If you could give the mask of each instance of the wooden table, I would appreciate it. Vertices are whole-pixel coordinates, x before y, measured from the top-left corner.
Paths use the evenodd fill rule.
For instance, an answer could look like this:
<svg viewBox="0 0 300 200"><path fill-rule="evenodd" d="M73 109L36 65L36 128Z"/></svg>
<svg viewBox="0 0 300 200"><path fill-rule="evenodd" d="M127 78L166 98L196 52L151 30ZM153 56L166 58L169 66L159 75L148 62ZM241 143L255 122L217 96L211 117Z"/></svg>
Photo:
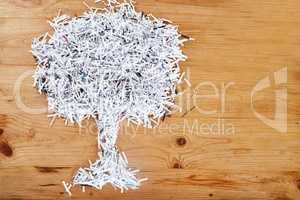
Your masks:
<svg viewBox="0 0 300 200"><path fill-rule="evenodd" d="M191 83L191 89L185 84L178 89L183 93L177 102L183 107L182 112L166 118L159 128L150 130L139 127L122 125L118 142L119 147L127 153L130 165L141 170L139 176L150 178L140 189L122 194L108 186L101 191L88 188L84 194L77 188L73 189L72 199L165 199L222 199L231 200L262 199L283 200L300 199L300 51L300 2L296 0L162 0L138 0L137 9L174 21L185 35L192 36L196 40L186 44L183 51L190 58L181 65ZM47 104L45 96L39 95L32 85L31 73L34 68L34 61L29 51L32 38L50 30L46 21L56 15L59 8L66 14L79 15L86 9L80 0L0 0L0 199L68 199L61 184L62 179L68 181L80 166L88 166L88 159L94 160L96 156L96 127L92 121L85 121L82 128L74 125L65 126L63 120L57 120L51 128L47 116L43 109ZM287 131L285 131L285 92L287 88ZM278 121L271 121L277 111ZM265 89L257 92L258 86Z"/></svg>

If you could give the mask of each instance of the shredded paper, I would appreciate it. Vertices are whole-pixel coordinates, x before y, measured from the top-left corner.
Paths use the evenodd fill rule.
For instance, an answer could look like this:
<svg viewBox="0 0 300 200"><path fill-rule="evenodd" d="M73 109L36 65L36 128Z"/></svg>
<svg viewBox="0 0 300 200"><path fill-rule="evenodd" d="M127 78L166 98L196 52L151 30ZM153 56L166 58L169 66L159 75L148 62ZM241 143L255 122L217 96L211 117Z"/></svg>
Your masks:
<svg viewBox="0 0 300 200"><path fill-rule="evenodd" d="M83 120L91 117L96 121L98 132L98 139L99 157L94 163L90 162L89 167L80 168L70 183L62 182L67 192L71 195L70 188L76 185L85 186L90 186L100 189L108 183L122 191L130 189L137 189L145 179L138 179L136 175L138 171L128 167L128 162L124 153L119 151L116 145L117 136L120 122L126 119L130 122L150 128L157 125L162 118L175 107L176 85L182 79L179 66L179 61L184 61L186 57L181 50L183 43L190 39L180 34L177 26L164 19L158 19L151 15L136 11L132 1L118 2L114 0L109 0L104 8L90 8L81 16L72 18L66 15L59 15L49 22L54 31L52 35L47 33L40 37L33 39L32 46L32 51L37 63L37 67L33 77L35 85L40 93L46 94L48 99L48 108L51 118L65 118L66 122L76 123L80 125Z"/></svg>

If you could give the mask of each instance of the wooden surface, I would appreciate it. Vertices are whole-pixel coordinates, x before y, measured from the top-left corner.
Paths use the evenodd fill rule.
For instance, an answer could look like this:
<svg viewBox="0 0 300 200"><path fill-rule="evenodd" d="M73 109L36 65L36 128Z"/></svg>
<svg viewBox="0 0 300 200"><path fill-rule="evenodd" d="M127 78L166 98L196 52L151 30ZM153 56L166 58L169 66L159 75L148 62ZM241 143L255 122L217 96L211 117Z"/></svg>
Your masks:
<svg viewBox="0 0 300 200"><path fill-rule="evenodd" d="M79 188L74 189L72 199L126 199L130 200L151 199L165 200L178 199L215 199L232 200L261 199L283 200L300 199L300 32L300 2L295 0L138 0L137 8L160 17L167 18L180 25L180 31L196 39L185 46L184 51L189 57L188 61L182 64L182 71L189 71L192 90L183 85L179 91L185 91L179 103L183 105L183 112L167 117L160 129L148 130L142 128L122 126L118 143L119 147L127 153L130 165L141 170L139 176L150 178L138 191L132 191L122 194L108 186L101 192L90 188L83 194ZM96 129L93 122L86 122L81 130L76 126L64 126L64 120L58 120L50 128L46 113L31 114L17 105L13 87L22 74L28 75L21 83L21 100L28 107L37 108L46 107L46 98L38 94L32 86L30 70L34 68L34 61L29 51L32 38L50 29L46 21L56 15L59 8L66 14L79 15L86 9L80 0L0 0L0 199L68 199L61 184L61 180L69 180L79 167L88 164L87 159L96 159ZM288 68L288 83L282 86L288 88L288 133L281 133L256 118L251 108L250 93L258 81L284 67ZM270 118L274 115L275 109L274 91L278 87L272 87L256 95L255 104L256 111ZM223 84L234 82L226 91L224 108L218 99L206 99L191 101L197 92L206 94L214 92L211 87L202 87L200 91L197 86L206 81L215 84L219 93ZM233 125L234 132L223 134L209 133L191 128L194 122L204 124L218 123L222 119L226 125ZM217 109L217 113L209 115L201 113L198 108Z"/></svg>

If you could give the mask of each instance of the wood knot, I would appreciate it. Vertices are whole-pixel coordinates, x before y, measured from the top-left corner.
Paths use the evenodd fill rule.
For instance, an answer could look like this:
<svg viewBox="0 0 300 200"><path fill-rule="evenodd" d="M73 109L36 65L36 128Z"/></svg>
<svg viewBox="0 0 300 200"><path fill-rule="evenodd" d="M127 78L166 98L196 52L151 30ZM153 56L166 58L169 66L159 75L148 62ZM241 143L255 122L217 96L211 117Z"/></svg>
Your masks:
<svg viewBox="0 0 300 200"><path fill-rule="evenodd" d="M7 142L5 142L1 141L0 144L0 152L4 155L8 157L11 157L13 155L13 151L12 149Z"/></svg>
<svg viewBox="0 0 300 200"><path fill-rule="evenodd" d="M0 129L0 136L3 134L4 130L2 129Z"/></svg>
<svg viewBox="0 0 300 200"><path fill-rule="evenodd" d="M174 169L182 169L185 167L181 164L183 163L181 163L178 161L174 163L173 166Z"/></svg>
<svg viewBox="0 0 300 200"><path fill-rule="evenodd" d="M184 137L180 137L176 139L176 142L178 146L184 146L187 142L185 138Z"/></svg>
<svg viewBox="0 0 300 200"><path fill-rule="evenodd" d="M296 185L299 190L300 190L300 179L299 179L296 181Z"/></svg>

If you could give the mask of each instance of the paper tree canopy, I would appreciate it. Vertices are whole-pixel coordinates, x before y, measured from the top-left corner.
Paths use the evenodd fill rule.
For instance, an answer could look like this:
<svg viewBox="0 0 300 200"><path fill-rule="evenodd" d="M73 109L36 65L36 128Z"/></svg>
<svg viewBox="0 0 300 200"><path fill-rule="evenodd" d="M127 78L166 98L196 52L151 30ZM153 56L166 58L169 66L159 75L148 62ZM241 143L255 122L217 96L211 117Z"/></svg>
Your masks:
<svg viewBox="0 0 300 200"><path fill-rule="evenodd" d="M66 15L59 15L49 22L54 31L52 35L47 33L41 37L33 39L32 46L32 52L37 62L37 67L34 76L35 85L40 92L47 95L49 112L55 117L62 117L71 122L80 123L89 116L96 120L98 128L98 143L101 150L99 154L100 158L88 168L80 168L78 173L74 176L72 184L64 184L68 193L72 185L88 185L101 189L107 182L122 190L131 188L135 190L141 183L135 176L136 171L128 169L126 155L119 152L115 146L119 124L122 120L126 119L131 122L149 127L158 124L158 120L171 110L174 103L176 86L180 78L179 62L186 59L181 50L181 46L186 39L179 33L178 28L165 20L156 18L151 15L146 15L142 12L137 12L132 3L127 1L120 3L109 1L107 7L100 9L90 9L81 16L72 18Z"/></svg>

